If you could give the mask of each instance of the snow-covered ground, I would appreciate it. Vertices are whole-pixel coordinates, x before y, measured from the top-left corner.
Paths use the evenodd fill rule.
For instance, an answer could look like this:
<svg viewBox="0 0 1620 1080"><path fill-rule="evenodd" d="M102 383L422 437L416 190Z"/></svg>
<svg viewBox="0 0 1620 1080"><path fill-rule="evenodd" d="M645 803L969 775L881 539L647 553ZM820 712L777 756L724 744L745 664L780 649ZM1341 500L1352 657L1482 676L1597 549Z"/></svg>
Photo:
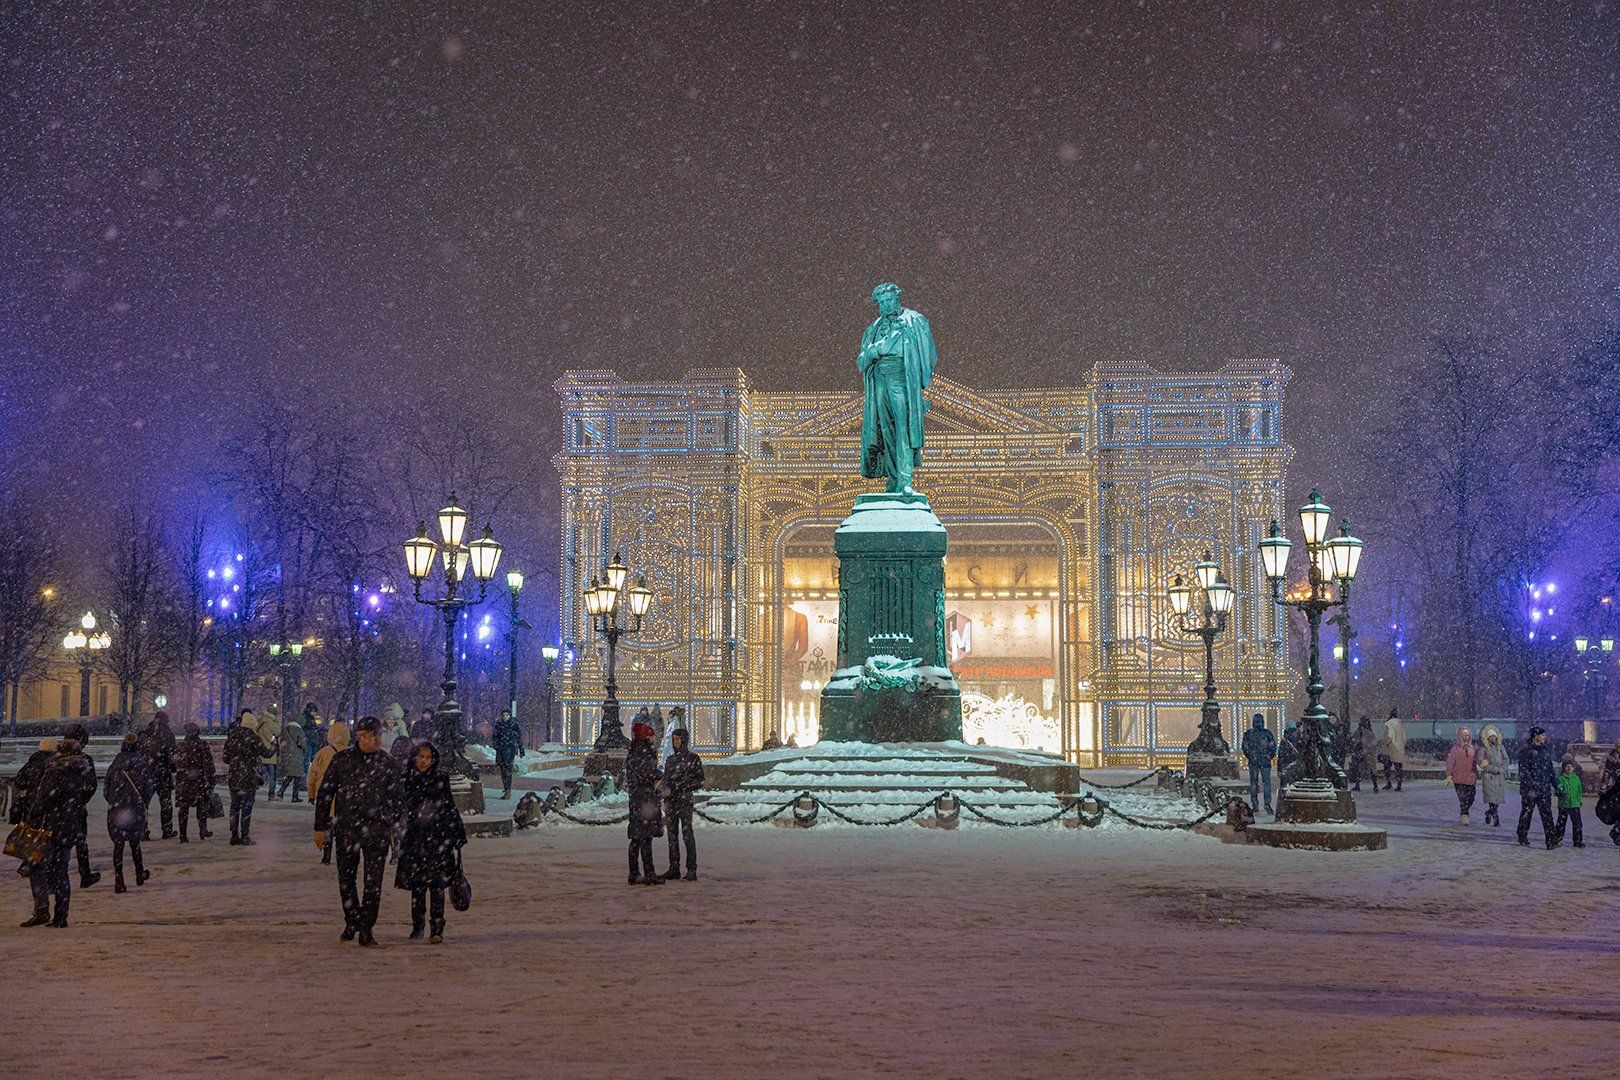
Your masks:
<svg viewBox="0 0 1620 1080"><path fill-rule="evenodd" d="M407 941L407 896L386 887L379 950L342 945L334 876L310 844L308 805L259 803L254 846L149 844L150 885L116 897L107 881L75 896L71 929L17 929L29 908L25 884L5 865L1 1017L6 1077L336 1077L482 1075L522 1077L1195 1076L1611 1077L1620 1054L1620 853L1588 814L1588 849L1517 849L1510 826L1458 828L1450 789L1424 782L1399 795L1361 795L1363 818L1391 828L1389 851L1335 854L1275 850L1182 833L1066 829L701 827L702 881L627 887L623 828L546 825L508 840L474 840L466 858L476 905L451 917L443 946ZM100 805L92 814L97 866L109 869Z"/></svg>

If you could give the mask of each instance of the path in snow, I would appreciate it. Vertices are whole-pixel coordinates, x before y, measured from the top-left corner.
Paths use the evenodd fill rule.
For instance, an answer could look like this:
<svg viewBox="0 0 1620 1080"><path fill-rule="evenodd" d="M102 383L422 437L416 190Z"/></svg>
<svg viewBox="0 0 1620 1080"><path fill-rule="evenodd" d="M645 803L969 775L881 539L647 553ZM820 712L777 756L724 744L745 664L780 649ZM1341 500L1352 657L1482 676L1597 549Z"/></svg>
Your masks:
<svg viewBox="0 0 1620 1080"><path fill-rule="evenodd" d="M105 882L75 896L70 930L17 929L29 908L25 883L5 869L6 918L0 930L7 994L0 1013L9 1077L401 1076L479 1073L516 1077L1107 1076L1410 1076L1609 1075L1620 1049L1620 940L1614 933L1620 854L1589 815L1586 851L1517 849L1510 828L1454 827L1451 791L1433 782L1359 799L1364 819L1392 830L1387 852L1336 854L1281 851L1188 834L1068 830L702 828L703 881L627 887L623 829L547 825L512 839L474 841L466 858L477 903L451 919L444 946L407 942L408 898L388 883L377 951L340 944L335 879L310 844L308 805L258 804L254 846L149 844L150 885L121 897ZM99 801L91 815L97 866L110 869Z"/></svg>

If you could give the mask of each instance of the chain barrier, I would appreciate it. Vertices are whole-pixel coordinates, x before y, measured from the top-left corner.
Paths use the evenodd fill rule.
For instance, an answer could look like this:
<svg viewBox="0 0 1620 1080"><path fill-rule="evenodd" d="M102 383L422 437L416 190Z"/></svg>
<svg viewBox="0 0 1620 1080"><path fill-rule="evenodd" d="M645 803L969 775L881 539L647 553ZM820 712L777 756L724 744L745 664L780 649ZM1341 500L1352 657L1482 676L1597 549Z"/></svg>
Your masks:
<svg viewBox="0 0 1620 1080"><path fill-rule="evenodd" d="M1089 786L1101 790L1121 790L1135 787L1157 777L1174 775L1172 770L1167 766L1161 766L1144 775L1128 782L1120 784L1106 784L1093 781L1081 774L1079 779Z"/></svg>
<svg viewBox="0 0 1620 1080"><path fill-rule="evenodd" d="M1057 812L1042 818L1020 821L1001 819L988 814L973 804L956 797L958 804L977 818L992 824L1007 827L1021 827L1045 824L1059 819L1068 814L1072 808L1079 811L1079 800L1069 806L1063 806ZM1080 820L1084 823L1088 816L1080 812ZM1099 812L1095 817L1094 821L1100 821L1102 816Z"/></svg>
<svg viewBox="0 0 1620 1080"><path fill-rule="evenodd" d="M951 794L947 792L931 798L913 810L897 818L883 821L866 821L850 817L842 813L832 804L826 802L814 795L808 795L817 805L841 820L854 825L877 826L888 826L900 824L916 817L931 807L936 807L941 796Z"/></svg>
<svg viewBox="0 0 1620 1080"><path fill-rule="evenodd" d="M764 823L778 816L785 811L793 807L800 797L795 796L786 802L760 817L743 820L737 820L717 818L694 806L693 813L698 817L713 824L726 825L748 825Z"/></svg>

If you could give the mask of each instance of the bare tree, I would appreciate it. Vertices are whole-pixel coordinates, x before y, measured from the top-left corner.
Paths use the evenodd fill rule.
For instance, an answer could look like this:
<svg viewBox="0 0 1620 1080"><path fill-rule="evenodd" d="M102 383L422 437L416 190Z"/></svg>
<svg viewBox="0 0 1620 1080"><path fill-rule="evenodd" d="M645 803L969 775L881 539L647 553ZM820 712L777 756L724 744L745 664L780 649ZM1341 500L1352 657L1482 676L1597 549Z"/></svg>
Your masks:
<svg viewBox="0 0 1620 1080"><path fill-rule="evenodd" d="M179 638L169 557L157 519L131 511L110 563L108 575L111 630L111 642L103 658L108 671L119 685L119 712L128 726L139 726L142 694L175 667Z"/></svg>
<svg viewBox="0 0 1620 1080"><path fill-rule="evenodd" d="M0 508L0 725L9 720L11 732L15 735L20 683L40 670L62 626L51 583L57 567L57 551L49 535L29 527L37 520L33 506L20 497L6 497Z"/></svg>

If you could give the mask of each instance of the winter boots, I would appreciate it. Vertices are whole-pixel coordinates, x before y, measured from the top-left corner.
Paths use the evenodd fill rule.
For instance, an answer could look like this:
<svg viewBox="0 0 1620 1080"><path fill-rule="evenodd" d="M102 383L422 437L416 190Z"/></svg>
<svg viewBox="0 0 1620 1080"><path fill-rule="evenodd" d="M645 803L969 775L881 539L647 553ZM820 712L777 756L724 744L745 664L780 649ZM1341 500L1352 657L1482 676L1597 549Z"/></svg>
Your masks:
<svg viewBox="0 0 1620 1080"><path fill-rule="evenodd" d="M443 936L445 924L443 919L436 919L431 921L429 942L432 944L441 944L443 940Z"/></svg>
<svg viewBox="0 0 1620 1080"><path fill-rule="evenodd" d="M682 876L680 871L677 867L671 866L663 875L663 879L672 881L678 879Z"/></svg>

